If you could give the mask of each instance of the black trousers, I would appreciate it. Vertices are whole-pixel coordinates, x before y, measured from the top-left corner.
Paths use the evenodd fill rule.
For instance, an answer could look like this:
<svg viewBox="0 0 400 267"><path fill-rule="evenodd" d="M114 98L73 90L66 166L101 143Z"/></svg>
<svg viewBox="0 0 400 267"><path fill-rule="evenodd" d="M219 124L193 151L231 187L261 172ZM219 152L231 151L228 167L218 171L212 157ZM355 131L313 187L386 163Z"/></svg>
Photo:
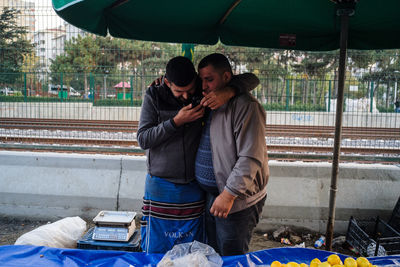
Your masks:
<svg viewBox="0 0 400 267"><path fill-rule="evenodd" d="M260 215L266 199L266 196L254 205L246 209L228 215L226 219L213 216L210 212L210 209L216 197L216 196L207 192L206 201L206 231L208 240L207 244L211 246L222 256L239 255L247 253L249 249L249 245L253 231L253 230L259 221Z"/></svg>

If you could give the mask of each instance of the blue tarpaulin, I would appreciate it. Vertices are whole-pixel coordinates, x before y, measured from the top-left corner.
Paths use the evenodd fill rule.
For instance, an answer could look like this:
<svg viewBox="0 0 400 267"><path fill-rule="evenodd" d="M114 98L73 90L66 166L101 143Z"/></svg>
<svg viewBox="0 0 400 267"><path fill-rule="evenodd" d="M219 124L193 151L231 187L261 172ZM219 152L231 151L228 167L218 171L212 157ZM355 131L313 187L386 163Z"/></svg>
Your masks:
<svg viewBox="0 0 400 267"><path fill-rule="evenodd" d="M16 266L55 267L61 266L80 267L97 266L102 267L111 266L118 267L141 266L156 266L163 256L163 254L149 254L137 252L92 250L72 249L62 249L39 246L26 246L11 245L7 246L0 246L0 266ZM267 265L276 260L285 263L292 261L300 263L309 263L312 259L317 258L324 261L333 253L321 250L302 248L291 248L277 248L248 253L244 255L223 257L224 262L223 266L248 266ZM400 266L400 255L395 256L375 257L368 258L371 263L380 266ZM338 254L343 261L348 255Z"/></svg>

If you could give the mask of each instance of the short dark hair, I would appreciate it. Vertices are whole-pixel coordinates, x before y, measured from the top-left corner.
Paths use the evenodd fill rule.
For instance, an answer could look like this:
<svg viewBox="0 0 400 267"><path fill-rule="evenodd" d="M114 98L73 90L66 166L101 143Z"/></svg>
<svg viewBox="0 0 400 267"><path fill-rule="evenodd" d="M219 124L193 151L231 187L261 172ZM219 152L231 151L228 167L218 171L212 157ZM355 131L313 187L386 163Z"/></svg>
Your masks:
<svg viewBox="0 0 400 267"><path fill-rule="evenodd" d="M178 56L173 58L167 63L166 70L166 77L168 81L173 83L178 86L186 86L190 84L195 78L197 75L193 63L187 58L182 56Z"/></svg>
<svg viewBox="0 0 400 267"><path fill-rule="evenodd" d="M210 65L214 67L216 70L220 70L224 72L228 72L232 74L232 68L230 63L226 56L222 54L218 53L214 53L205 57L199 62L198 66L198 70L199 70Z"/></svg>

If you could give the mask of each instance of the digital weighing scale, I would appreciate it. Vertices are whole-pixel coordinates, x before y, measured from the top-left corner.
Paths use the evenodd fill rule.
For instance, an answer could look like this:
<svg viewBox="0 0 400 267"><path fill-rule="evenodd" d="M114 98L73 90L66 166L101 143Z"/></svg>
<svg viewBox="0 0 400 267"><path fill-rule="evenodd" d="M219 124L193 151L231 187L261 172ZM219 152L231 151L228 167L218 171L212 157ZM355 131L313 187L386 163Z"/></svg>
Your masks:
<svg viewBox="0 0 400 267"><path fill-rule="evenodd" d="M92 237L93 240L110 241L121 241L125 242L129 240L135 230L135 223L134 219L136 215L136 212L120 211L100 211L98 215L93 219L95 225Z"/></svg>

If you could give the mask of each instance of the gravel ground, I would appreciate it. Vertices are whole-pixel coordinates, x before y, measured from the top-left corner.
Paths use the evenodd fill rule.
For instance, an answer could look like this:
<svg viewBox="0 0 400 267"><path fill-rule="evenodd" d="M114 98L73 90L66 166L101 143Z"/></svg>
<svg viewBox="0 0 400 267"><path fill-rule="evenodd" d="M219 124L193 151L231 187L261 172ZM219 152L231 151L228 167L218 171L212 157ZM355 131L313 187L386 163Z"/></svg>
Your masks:
<svg viewBox="0 0 400 267"><path fill-rule="evenodd" d="M29 232L42 225L49 223L48 221L35 220L19 218L0 217L0 245L13 245L18 238L25 233ZM255 251L279 247L294 246L292 245L281 244L281 242L273 240L273 232L255 232L253 235L250 245L250 251ZM318 239L321 234L319 233L309 231L302 229L292 229L292 235L302 238L299 243L304 242L306 248L313 248L314 241ZM343 247L345 246L334 246L333 251L347 255L358 256L350 250ZM88 222L89 227L93 226L93 222ZM320 248L324 250L324 247Z"/></svg>

